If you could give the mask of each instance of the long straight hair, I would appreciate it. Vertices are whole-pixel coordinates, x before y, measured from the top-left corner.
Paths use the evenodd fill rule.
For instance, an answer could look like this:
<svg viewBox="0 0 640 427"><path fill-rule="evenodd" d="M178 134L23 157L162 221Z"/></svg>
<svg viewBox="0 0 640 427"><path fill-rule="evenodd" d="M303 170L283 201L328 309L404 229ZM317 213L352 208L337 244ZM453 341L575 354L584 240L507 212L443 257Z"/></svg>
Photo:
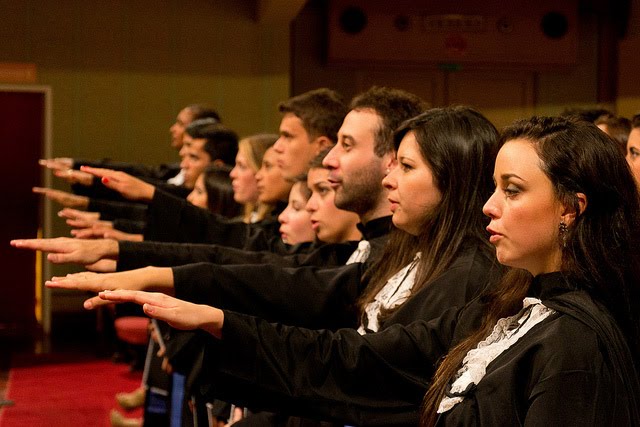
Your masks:
<svg viewBox="0 0 640 427"><path fill-rule="evenodd" d="M576 218L567 231L562 244L558 235L558 244L562 251L561 272L577 289L585 290L594 298L603 303L610 312L627 340L633 356L639 357L638 337L640 266L639 251L640 207L638 191L628 166L613 140L590 123L555 117L535 117L514 123L503 132L501 144L518 138L531 142L541 161L541 169L550 180L557 198L576 212ZM436 411L448 385L455 376L466 354L490 333L498 319L513 315L522 307L522 300L526 295L533 277L524 270L512 269L503 278L500 284L487 298L488 306L480 329L453 348L438 368L424 400L422 426L433 426L437 418ZM580 213L576 192L586 194L586 208Z"/></svg>
<svg viewBox="0 0 640 427"><path fill-rule="evenodd" d="M250 167L255 175L260 168L265 152L272 147L278 138L277 134L258 134L246 137L240 140L238 144L238 151L244 155ZM256 222L262 221L273 209L275 205L256 202L250 202L244 204L242 219L244 223L249 223L252 219Z"/></svg>
<svg viewBox="0 0 640 427"><path fill-rule="evenodd" d="M411 294L413 295L445 271L454 259L465 240L473 237L484 243L488 252L494 250L487 242L485 227L487 222L482 213L482 205L493 189L492 168L498 148L498 134L494 126L478 112L468 107L434 108L403 123L393 136L396 151L404 137L409 131L414 134L422 156L432 172L436 186L442 195L441 200L433 210L424 212L422 231L417 237L398 229L393 231L380 259L372 268L370 283L360 299L359 306L363 317L365 305L371 302L393 275L412 261L417 251L422 252ZM390 315L395 309L389 309L380 313L381 320Z"/></svg>

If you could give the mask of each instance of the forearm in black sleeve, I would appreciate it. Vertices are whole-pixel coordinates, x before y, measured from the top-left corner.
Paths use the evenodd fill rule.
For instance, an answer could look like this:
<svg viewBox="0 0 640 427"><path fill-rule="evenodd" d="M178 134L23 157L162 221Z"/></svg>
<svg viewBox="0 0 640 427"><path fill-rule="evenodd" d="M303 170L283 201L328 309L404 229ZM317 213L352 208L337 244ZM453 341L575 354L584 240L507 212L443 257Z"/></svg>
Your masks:
<svg viewBox="0 0 640 427"><path fill-rule="evenodd" d="M151 242L134 242L120 241L119 246L119 258L117 266L118 271L125 271L148 266L169 267L204 262L226 265L237 264L269 264L284 267L311 266L322 266L326 267L344 265L357 246L355 242L324 245L311 252L296 253L288 255L281 255L265 251L249 251L216 245Z"/></svg>
<svg viewBox="0 0 640 427"><path fill-rule="evenodd" d="M221 265L202 263L173 268L175 293L176 297L196 303L209 305L255 315L269 320L307 327L336 329L342 327L354 327L358 324L355 303L361 290L360 280L362 273L362 265L358 264L329 268L307 267L289 268L267 265Z"/></svg>
<svg viewBox="0 0 640 427"><path fill-rule="evenodd" d="M208 339L205 352L203 381L210 386L212 394L221 399L255 408L358 425L416 425L422 400L437 363L449 348L458 315L458 310L450 310L440 318L430 322L415 322L407 326L394 325L383 332L362 336L352 329L342 329L336 332L311 330L273 324L254 317L226 311L221 340Z"/></svg>
<svg viewBox="0 0 640 427"><path fill-rule="evenodd" d="M147 211L147 206L144 204L127 201L104 200L91 198L87 210L94 212L100 212L100 219L109 221L120 218L124 218L136 221L143 221L146 219Z"/></svg>
<svg viewBox="0 0 640 427"><path fill-rule="evenodd" d="M153 199L149 206L147 229L144 240L172 242L210 243L242 248L251 226L240 222L233 222L219 215L214 214L204 209L196 207L186 201L156 188Z"/></svg>
<svg viewBox="0 0 640 427"><path fill-rule="evenodd" d="M146 226L146 222L144 221L127 219L125 218L117 218L113 220L113 228L120 231L131 234L143 234Z"/></svg>

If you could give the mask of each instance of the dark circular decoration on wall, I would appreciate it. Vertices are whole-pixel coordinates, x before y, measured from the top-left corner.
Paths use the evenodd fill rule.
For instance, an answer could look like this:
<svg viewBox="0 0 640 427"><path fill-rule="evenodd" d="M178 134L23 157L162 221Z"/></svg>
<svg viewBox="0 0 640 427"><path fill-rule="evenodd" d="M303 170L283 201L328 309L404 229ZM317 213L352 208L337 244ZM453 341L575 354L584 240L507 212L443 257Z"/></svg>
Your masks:
<svg viewBox="0 0 640 427"><path fill-rule="evenodd" d="M541 28L544 34L548 37L552 39L559 39L563 37L567 34L568 30L569 24L567 17L563 14L556 12L549 12L542 17L541 24Z"/></svg>
<svg viewBox="0 0 640 427"><path fill-rule="evenodd" d="M366 13L360 8L356 7L347 7L341 12L339 19L340 28L346 33L354 35L360 33L367 25L368 21Z"/></svg>

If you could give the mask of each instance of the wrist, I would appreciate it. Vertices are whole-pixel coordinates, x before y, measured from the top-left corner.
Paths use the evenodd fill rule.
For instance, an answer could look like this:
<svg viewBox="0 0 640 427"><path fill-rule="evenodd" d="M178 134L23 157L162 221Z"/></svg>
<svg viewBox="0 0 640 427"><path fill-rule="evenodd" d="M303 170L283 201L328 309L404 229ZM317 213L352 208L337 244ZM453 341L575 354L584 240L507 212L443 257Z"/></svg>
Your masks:
<svg viewBox="0 0 640 427"><path fill-rule="evenodd" d="M150 184L145 184L145 189L143 193L143 200L148 203L150 203L153 199L155 192L155 186Z"/></svg>
<svg viewBox="0 0 640 427"><path fill-rule="evenodd" d="M199 326L199 328L219 339L223 338L222 337L222 330L224 323L224 312L221 310L210 306L204 305L199 305L201 316L202 322Z"/></svg>
<svg viewBox="0 0 640 427"><path fill-rule="evenodd" d="M104 251L102 258L112 259L117 261L119 253L119 243L117 240L109 239L103 239L103 241L105 246Z"/></svg>
<svg viewBox="0 0 640 427"><path fill-rule="evenodd" d="M168 267L159 267L149 266L142 269L144 276L149 280L145 280L145 285L142 290L150 287L157 288L165 293L167 289L173 289L174 282L172 269Z"/></svg>

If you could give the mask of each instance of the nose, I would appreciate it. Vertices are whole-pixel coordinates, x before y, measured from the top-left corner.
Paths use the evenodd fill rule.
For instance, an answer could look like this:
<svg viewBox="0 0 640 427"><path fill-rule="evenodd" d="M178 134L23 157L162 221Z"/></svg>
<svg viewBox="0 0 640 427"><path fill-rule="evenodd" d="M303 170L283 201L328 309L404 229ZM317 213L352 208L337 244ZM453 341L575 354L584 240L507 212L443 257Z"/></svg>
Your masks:
<svg viewBox="0 0 640 427"><path fill-rule="evenodd" d="M487 216L492 219L498 218L500 213L498 205L497 195L497 191L494 191L487 201L483 207L483 213Z"/></svg>
<svg viewBox="0 0 640 427"><path fill-rule="evenodd" d="M397 182L396 173L398 169L397 164L394 163L394 164L387 175L383 178L382 183L382 184L385 188L389 190L393 190L397 188Z"/></svg>
<svg viewBox="0 0 640 427"><path fill-rule="evenodd" d="M310 198L308 200L305 207L305 210L310 213L316 212L318 208L318 204L316 199L315 194L312 194Z"/></svg>
<svg viewBox="0 0 640 427"><path fill-rule="evenodd" d="M193 199L194 195L193 197L194 192L192 190L191 194L190 192L186 199L189 203L193 204Z"/></svg>
<svg viewBox="0 0 640 427"><path fill-rule="evenodd" d="M325 168L332 169L337 169L339 164L337 160L337 153L338 145L336 144L327 154L324 158L322 162L322 164Z"/></svg>
<svg viewBox="0 0 640 427"><path fill-rule="evenodd" d="M237 170L235 166L234 169L233 167L231 171L230 170L229 176L231 179L235 179L236 177L236 172Z"/></svg>
<svg viewBox="0 0 640 427"><path fill-rule="evenodd" d="M263 179L262 169L261 169L256 173L255 178L258 183L259 182Z"/></svg>
<svg viewBox="0 0 640 427"><path fill-rule="evenodd" d="M274 151L278 153L278 154L282 154L284 151L284 144L282 140L283 139L281 135L276 141L273 146Z"/></svg>
<svg viewBox="0 0 640 427"><path fill-rule="evenodd" d="M180 163L180 168L182 169L186 169L188 165L188 161L187 161L186 157L183 157Z"/></svg>
<svg viewBox="0 0 640 427"><path fill-rule="evenodd" d="M278 217L278 222L281 224L285 224L287 221L287 217L286 213L287 209L283 210Z"/></svg>

